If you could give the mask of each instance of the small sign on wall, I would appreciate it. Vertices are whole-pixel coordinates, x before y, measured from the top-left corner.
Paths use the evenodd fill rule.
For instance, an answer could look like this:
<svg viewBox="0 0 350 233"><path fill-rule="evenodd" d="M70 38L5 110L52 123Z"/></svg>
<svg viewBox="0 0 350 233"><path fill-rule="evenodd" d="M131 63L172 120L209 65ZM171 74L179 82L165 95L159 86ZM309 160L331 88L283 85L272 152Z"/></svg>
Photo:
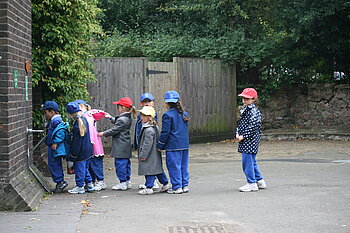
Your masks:
<svg viewBox="0 0 350 233"><path fill-rule="evenodd" d="M30 62L31 61L27 60L25 62L25 70L26 74L25 79L25 97L27 102L29 99L29 89L28 84L29 86L28 81L28 74L31 68Z"/></svg>
<svg viewBox="0 0 350 233"><path fill-rule="evenodd" d="M29 93L28 88L28 76L25 76L25 90L26 98L25 96L26 100L27 102L29 100L29 96L28 91Z"/></svg>
<svg viewBox="0 0 350 233"><path fill-rule="evenodd" d="M18 88L18 70L13 70L14 84L14 88Z"/></svg>

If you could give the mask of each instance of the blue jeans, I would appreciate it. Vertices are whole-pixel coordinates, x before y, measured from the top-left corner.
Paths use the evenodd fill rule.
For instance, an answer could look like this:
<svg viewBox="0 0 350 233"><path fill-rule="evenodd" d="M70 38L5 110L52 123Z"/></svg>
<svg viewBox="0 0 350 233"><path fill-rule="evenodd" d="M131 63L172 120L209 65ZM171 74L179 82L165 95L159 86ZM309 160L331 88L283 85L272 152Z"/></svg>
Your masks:
<svg viewBox="0 0 350 233"><path fill-rule="evenodd" d="M93 157L89 159L89 171L92 177L92 179L95 183L96 179L98 181L103 181L104 179L103 161L103 156L98 156L100 157Z"/></svg>
<svg viewBox="0 0 350 233"><path fill-rule="evenodd" d="M166 163L170 178L173 190L184 187L188 186L189 182L189 174L188 167L189 155L189 151L187 148L186 150L166 151Z"/></svg>
<svg viewBox="0 0 350 233"><path fill-rule="evenodd" d="M258 181L263 179L263 178L259 170L258 166L256 162L256 154L250 154L242 153L242 163L243 171L246 177L248 183L255 183Z"/></svg>
<svg viewBox="0 0 350 233"><path fill-rule="evenodd" d="M116 174L120 182L125 182L130 180L131 174L131 163L130 159L126 158L122 158L122 159L115 158L115 162Z"/></svg>
<svg viewBox="0 0 350 233"><path fill-rule="evenodd" d="M146 182L145 183L146 188L147 188L151 189L154 185L155 179L158 178L159 182L164 185L168 184L168 180L165 173L163 172L164 173L153 175L145 175Z"/></svg>
<svg viewBox="0 0 350 233"><path fill-rule="evenodd" d="M51 146L49 146L48 149L48 166L54 183L62 182L64 179L64 174L62 166L62 156L56 157L53 156L53 152L51 148Z"/></svg>
<svg viewBox="0 0 350 233"><path fill-rule="evenodd" d="M84 160L82 161L78 161L74 162L74 170L75 176L76 186L81 187L83 187L85 184L90 183L92 182L92 178L89 172L88 167L89 162L88 160Z"/></svg>

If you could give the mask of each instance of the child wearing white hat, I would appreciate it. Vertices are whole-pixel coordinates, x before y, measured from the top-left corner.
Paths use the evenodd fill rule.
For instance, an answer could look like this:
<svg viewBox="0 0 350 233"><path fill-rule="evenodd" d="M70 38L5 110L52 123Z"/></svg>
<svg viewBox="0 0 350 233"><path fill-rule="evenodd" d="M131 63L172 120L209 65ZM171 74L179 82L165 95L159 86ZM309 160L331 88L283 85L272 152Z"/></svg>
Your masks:
<svg viewBox="0 0 350 233"><path fill-rule="evenodd" d="M139 191L139 194L146 195L153 194L153 187L157 177L159 181L163 185L160 191L164 192L170 189L170 185L167 177L163 169L161 152L156 149L157 141L159 136L159 132L158 128L154 119L156 114L154 108L150 106L146 106L139 110L142 123L142 127L138 143L138 155L139 160L138 173L140 175L144 175L146 180L145 184L145 188Z"/></svg>

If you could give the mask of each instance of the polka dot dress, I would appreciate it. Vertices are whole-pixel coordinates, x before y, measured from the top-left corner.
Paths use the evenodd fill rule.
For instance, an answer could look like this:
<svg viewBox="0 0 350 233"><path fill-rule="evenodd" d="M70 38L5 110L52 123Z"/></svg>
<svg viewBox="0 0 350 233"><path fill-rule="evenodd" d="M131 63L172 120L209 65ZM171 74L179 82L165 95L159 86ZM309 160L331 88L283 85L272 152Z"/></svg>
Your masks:
<svg viewBox="0 0 350 233"><path fill-rule="evenodd" d="M253 104L249 104L251 105L246 106L241 109L241 115L236 132L236 134L243 136L244 140L240 142L238 148L238 152L242 153L253 154L257 154L260 141L261 128L262 120L262 115L258 108Z"/></svg>

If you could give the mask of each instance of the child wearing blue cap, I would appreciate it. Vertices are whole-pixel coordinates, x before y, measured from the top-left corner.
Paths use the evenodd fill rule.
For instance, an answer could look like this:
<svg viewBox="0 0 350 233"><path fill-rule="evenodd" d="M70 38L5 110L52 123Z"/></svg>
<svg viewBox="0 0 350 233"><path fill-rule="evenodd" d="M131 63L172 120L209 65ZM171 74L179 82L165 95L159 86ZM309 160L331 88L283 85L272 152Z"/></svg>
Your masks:
<svg viewBox="0 0 350 233"><path fill-rule="evenodd" d="M164 96L165 102L165 106L168 110L163 114L162 121L162 130L156 147L160 150L166 150L166 163L172 185L172 189L168 190L168 193L173 194L189 193L189 173L188 168L189 152L188 117L188 113L184 111L181 102L179 93L175 91L167 91Z"/></svg>
<svg viewBox="0 0 350 233"><path fill-rule="evenodd" d="M68 124L62 121L61 115L59 113L59 108L58 104L54 101L45 101L41 108L44 112L44 117L49 121L46 127L46 134L45 143L48 147L48 166L53 180L56 184L54 191L56 193L61 193L68 184L64 179L64 175L62 165L62 158L66 156L69 152L68 143L69 138L68 133Z"/></svg>
<svg viewBox="0 0 350 233"><path fill-rule="evenodd" d="M135 129L133 145L133 149L137 150L138 148L138 141L142 127L142 123L140 115L141 114L137 115L137 120L135 125ZM152 94L150 93L143 93L140 97L140 105L142 109L145 106L149 106L154 107L154 98ZM156 115L155 120L157 120L157 116Z"/></svg>
<svg viewBox="0 0 350 233"><path fill-rule="evenodd" d="M137 120L135 125L134 136L133 145L133 149L137 150L138 148L138 142L140 138L142 126L142 120L140 116L140 114L137 115ZM143 93L140 97L140 105L142 108L146 106L154 107L154 97L151 93L145 92L147 93ZM159 186L156 180L155 180L154 184L153 189L158 189L159 187ZM145 189L146 187L145 185L141 184L140 186L139 184L139 189ZM157 121L157 112L153 120Z"/></svg>
<svg viewBox="0 0 350 233"><path fill-rule="evenodd" d="M92 149L92 145L90 140L89 131L89 127L86 118L82 116L79 106L76 102L71 102L67 104L66 109L70 116L74 120L72 132L72 139L70 153L67 159L74 162L74 167L76 186L67 192L74 194L81 194L85 193L84 185L86 184L87 191L91 192L95 190L94 186L92 182L92 178L89 172L88 167L88 159L93 155Z"/></svg>

